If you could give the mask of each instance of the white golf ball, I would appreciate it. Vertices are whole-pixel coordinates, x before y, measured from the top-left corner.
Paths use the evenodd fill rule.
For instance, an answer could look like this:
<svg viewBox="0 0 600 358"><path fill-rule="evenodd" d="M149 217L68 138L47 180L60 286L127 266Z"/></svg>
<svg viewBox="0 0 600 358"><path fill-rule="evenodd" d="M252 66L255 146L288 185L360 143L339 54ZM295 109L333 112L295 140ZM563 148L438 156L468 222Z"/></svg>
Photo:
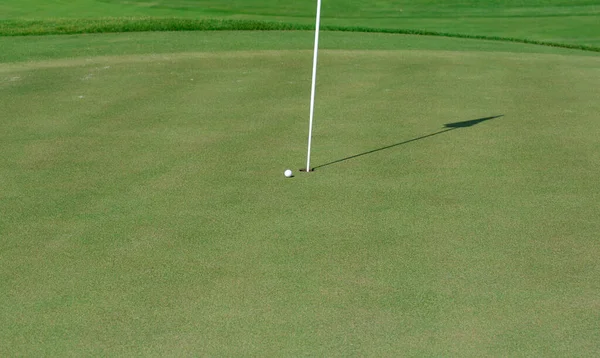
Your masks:
<svg viewBox="0 0 600 358"><path fill-rule="evenodd" d="M284 176L288 178L291 177L292 177L293 173L292 174L292 170L288 169L284 171Z"/></svg>

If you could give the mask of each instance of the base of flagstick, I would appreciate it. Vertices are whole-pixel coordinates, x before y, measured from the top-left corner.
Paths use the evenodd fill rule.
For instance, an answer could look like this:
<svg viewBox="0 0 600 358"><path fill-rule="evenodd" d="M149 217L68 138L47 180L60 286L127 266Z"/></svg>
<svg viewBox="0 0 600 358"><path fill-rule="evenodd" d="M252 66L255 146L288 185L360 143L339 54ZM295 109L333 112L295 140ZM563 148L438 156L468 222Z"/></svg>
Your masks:
<svg viewBox="0 0 600 358"><path fill-rule="evenodd" d="M311 169L307 171L307 169L306 168L302 168L298 170L301 172L314 172L315 170L316 169L312 168Z"/></svg>

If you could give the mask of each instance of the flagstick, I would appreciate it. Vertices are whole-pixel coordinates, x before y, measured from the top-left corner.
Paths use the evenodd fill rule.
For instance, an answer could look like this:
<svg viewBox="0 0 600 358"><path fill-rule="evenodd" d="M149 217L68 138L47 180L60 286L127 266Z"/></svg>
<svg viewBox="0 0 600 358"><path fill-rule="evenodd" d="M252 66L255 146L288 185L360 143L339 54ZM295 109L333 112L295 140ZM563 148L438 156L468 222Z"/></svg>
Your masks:
<svg viewBox="0 0 600 358"><path fill-rule="evenodd" d="M310 164L312 133L314 113L315 90L316 84L317 63L318 53L318 44L319 38L320 22L321 0L317 0L317 9L315 30L314 53L313 63L311 91L310 110L309 133L308 138L308 149L306 171L309 172L311 171Z"/></svg>

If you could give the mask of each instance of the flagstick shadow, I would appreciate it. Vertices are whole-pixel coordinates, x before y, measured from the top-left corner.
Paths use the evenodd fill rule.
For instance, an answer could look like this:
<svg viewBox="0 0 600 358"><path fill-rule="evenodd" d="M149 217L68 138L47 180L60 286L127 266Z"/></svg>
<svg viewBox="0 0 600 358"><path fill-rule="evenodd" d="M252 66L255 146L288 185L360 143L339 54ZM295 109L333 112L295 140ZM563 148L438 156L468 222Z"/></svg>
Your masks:
<svg viewBox="0 0 600 358"><path fill-rule="evenodd" d="M418 137L394 144L372 150L347 157L340 159L311 168L314 170L335 164L370 154L389 149L399 146L431 137L454 130L461 128L471 127L482 122L501 117L504 115L498 115L496 116L487 117L471 120L458 122L448 123L444 125L445 129L429 134Z"/></svg>
<svg viewBox="0 0 600 358"><path fill-rule="evenodd" d="M454 130L459 128L447 128L443 130L433 133L401 142L376 149L365 152L340 159L324 164L314 167L315 170L319 168L325 167L331 165L345 161L363 156L381 151L395 147L413 142L444 133L450 131Z"/></svg>

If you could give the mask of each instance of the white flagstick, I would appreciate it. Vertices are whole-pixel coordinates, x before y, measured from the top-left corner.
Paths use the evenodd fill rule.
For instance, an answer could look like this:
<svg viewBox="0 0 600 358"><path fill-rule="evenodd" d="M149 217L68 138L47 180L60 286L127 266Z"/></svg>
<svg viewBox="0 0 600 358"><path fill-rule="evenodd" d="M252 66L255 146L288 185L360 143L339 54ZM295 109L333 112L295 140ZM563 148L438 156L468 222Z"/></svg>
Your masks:
<svg viewBox="0 0 600 358"><path fill-rule="evenodd" d="M315 31L314 54L313 63L311 91L310 110L309 132L308 139L308 149L306 171L309 172L311 171L310 164L312 133L314 113L315 90L316 84L317 61L318 55L318 47L320 24L320 20L321 0L317 0L317 7L316 22Z"/></svg>

